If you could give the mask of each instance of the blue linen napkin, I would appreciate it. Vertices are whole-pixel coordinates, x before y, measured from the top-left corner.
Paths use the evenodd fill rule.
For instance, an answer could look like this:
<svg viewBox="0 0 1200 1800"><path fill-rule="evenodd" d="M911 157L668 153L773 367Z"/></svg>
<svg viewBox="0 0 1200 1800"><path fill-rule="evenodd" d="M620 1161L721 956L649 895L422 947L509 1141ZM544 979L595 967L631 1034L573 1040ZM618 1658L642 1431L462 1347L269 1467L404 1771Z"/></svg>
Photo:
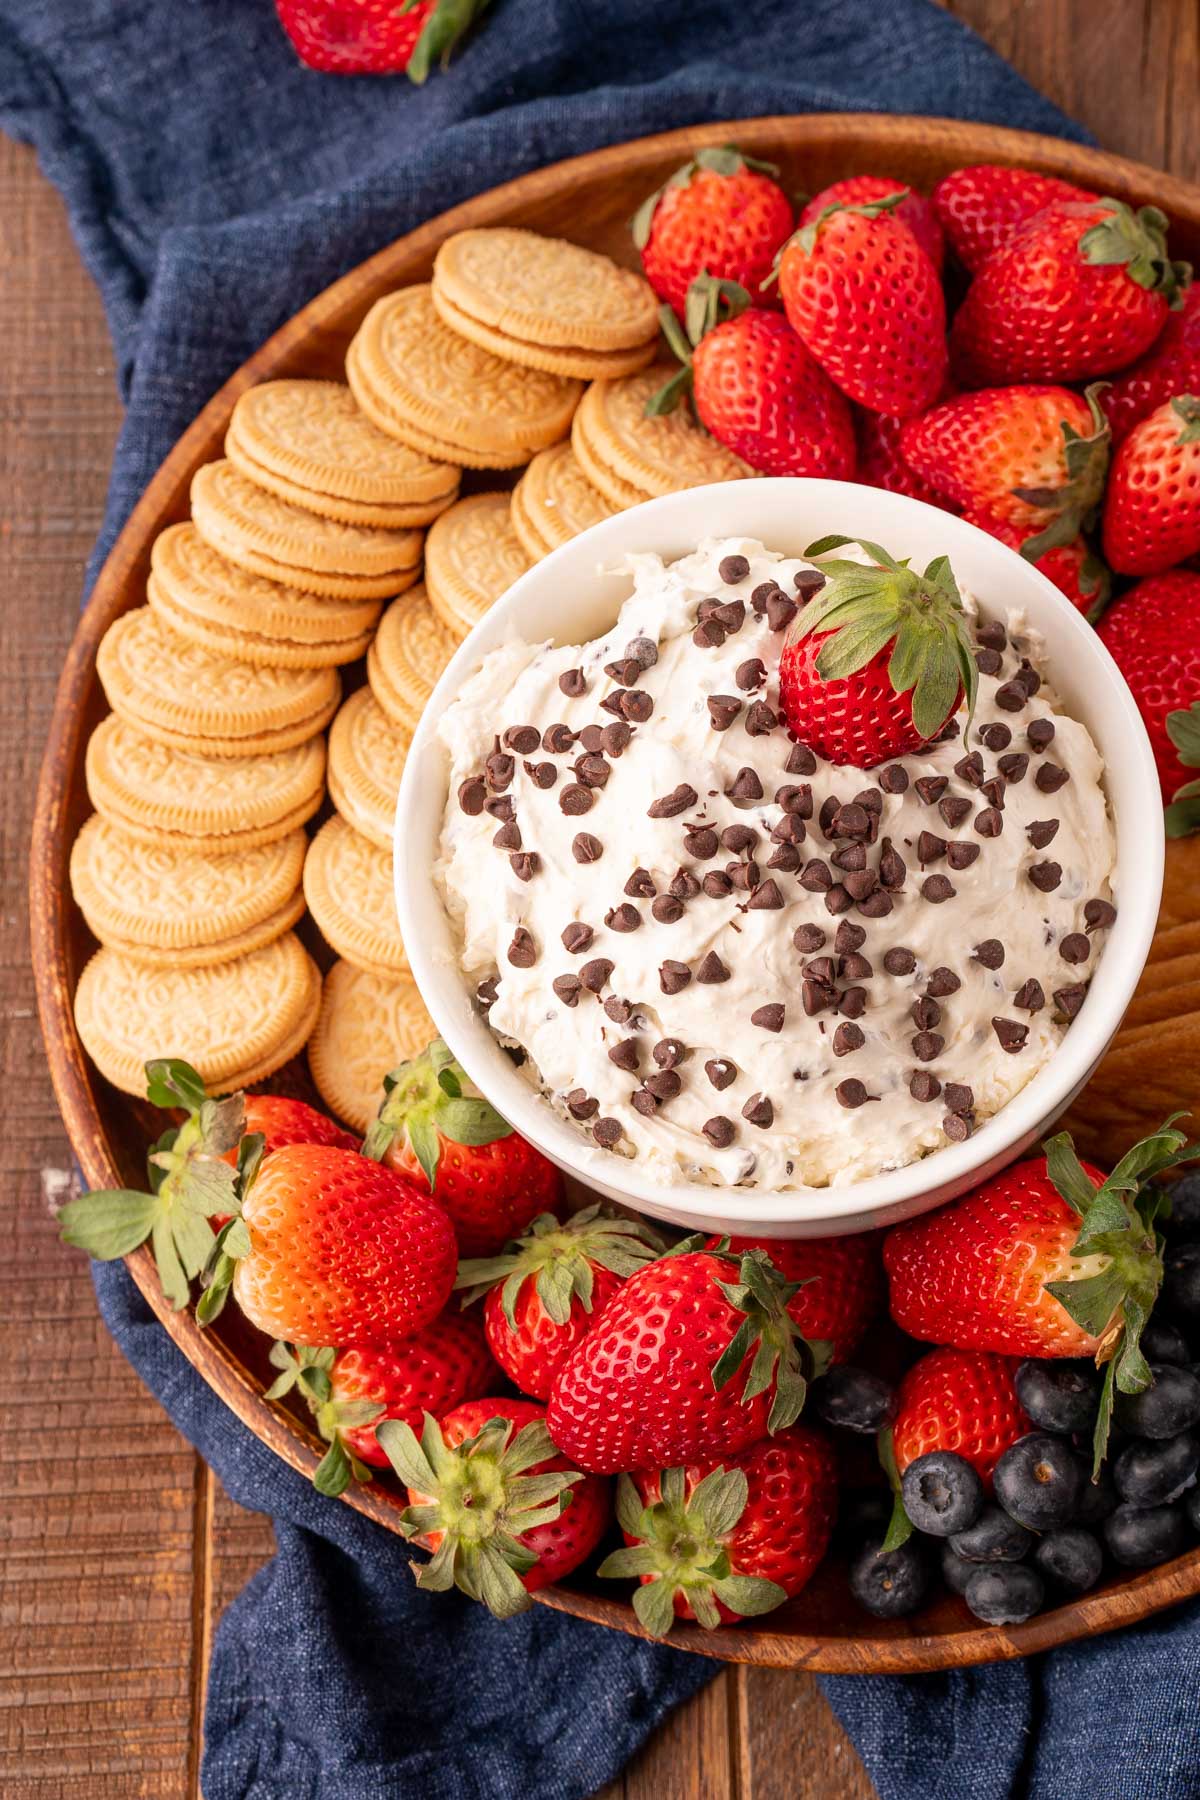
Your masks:
<svg viewBox="0 0 1200 1800"><path fill-rule="evenodd" d="M928 112L1084 137L973 35L927 0L582 0L500 0L446 75L418 90L404 80L316 75L297 64L266 0L0 0L0 126L36 146L45 172L64 190L77 243L105 298L127 411L92 573L170 444L227 374L311 295L384 243L477 191L562 157L686 122L819 109ZM252 1438L180 1356L119 1265L96 1267L99 1306L122 1351L236 1501L274 1517L278 1552L227 1611L216 1636L208 1691L205 1800L526 1800L575 1800L609 1781L668 1711L712 1676L710 1663L535 1610L502 1626L461 1598L417 1591L400 1541L316 1492ZM909 1681L841 1680L825 1684L885 1800L1029 1793L1069 1800L1098 1792L1155 1800L1200 1794L1193 1750L1200 1650L1190 1614L1124 1637L1065 1650L1044 1663Z"/></svg>

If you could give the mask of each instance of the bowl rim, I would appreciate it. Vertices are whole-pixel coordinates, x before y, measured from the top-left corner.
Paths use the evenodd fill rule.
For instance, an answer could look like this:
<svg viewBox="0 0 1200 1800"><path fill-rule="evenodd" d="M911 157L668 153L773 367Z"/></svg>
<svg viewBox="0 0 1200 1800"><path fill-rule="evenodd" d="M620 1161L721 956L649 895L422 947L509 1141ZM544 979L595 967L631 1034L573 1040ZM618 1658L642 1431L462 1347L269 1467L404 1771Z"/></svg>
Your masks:
<svg viewBox="0 0 1200 1800"><path fill-rule="evenodd" d="M499 598L460 645L439 678L410 745L396 805L394 869L396 905L410 967L433 1021L470 1077L525 1136L562 1168L635 1209L707 1229L769 1230L780 1227L863 1229L909 1213L932 1189L935 1203L1012 1161L1080 1091L1115 1033L1146 962L1159 909L1166 849L1159 781L1147 733L1124 677L1093 628L1050 581L1018 553L965 520L915 499L855 483L777 476L684 489L621 512L589 528L536 563ZM1109 804L1119 849L1120 911L1082 1012L1048 1063L971 1137L888 1172L845 1186L778 1189L639 1180L637 1164L589 1146L515 1070L473 1007L453 954L446 914L431 877L446 792L445 755L436 736L439 718L486 653L516 635L531 602L553 586L575 592L632 549L651 550L703 539L678 529L677 520L702 512L721 516L798 498L800 488L813 507L837 513L857 504L874 537L896 541L894 523L874 524L880 513L919 529L934 520L951 545L970 545L1013 578L1014 602L1033 612L1035 630L1049 613L1099 687L1093 711L1111 719L1110 742L1119 735L1126 779L1140 790L1137 806ZM701 537L762 536L756 529L705 531ZM437 790L436 809L430 802L431 781ZM570 641L569 625L554 638Z"/></svg>

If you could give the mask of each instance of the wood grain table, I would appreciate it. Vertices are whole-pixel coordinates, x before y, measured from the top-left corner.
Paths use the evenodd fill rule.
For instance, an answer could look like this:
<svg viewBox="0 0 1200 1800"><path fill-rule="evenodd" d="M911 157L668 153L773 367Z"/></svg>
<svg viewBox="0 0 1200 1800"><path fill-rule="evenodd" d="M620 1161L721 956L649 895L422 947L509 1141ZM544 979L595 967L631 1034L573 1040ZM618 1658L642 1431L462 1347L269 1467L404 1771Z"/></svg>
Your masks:
<svg viewBox="0 0 1200 1800"><path fill-rule="evenodd" d="M12 1800L196 1800L205 1674L213 1630L224 1606L272 1550L269 1523L235 1506L137 1382L100 1325L84 1259L58 1245L50 1210L71 1189L71 1160L43 1066L27 949L27 845L34 784L60 662L72 631L87 553L100 519L108 463L121 416L101 306L72 245L61 205L27 151L0 138L0 666L5 682L0 728L0 1067L3 1095L0 1171L11 1237L0 1268L0 1438L6 1450L6 1496L0 1512L0 1790ZM1200 8L1195 0L954 0L952 8L1110 148L1200 180ZM869 1800L874 1791L810 1676L731 1668L667 1723L605 1800Z"/></svg>

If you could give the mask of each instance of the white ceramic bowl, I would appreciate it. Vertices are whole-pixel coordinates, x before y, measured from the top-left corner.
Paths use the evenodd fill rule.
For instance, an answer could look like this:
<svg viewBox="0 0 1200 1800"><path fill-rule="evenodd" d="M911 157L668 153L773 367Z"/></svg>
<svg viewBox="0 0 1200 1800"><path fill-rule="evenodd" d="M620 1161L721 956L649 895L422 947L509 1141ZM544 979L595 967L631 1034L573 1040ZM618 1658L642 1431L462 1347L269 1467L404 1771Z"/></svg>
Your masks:
<svg viewBox="0 0 1200 1800"><path fill-rule="evenodd" d="M459 648L440 680L409 751L398 803L395 845L396 894L400 926L411 967L431 1016L472 1079L519 1131L560 1166L609 1198L686 1227L791 1237L867 1229L899 1220L948 1201L1033 1146L1081 1089L1116 1031L1148 955L1161 893L1164 846L1161 796L1148 738L1127 686L1097 635L1050 582L1001 542L950 514L898 495L849 483L799 479L759 479L694 488L644 504L600 523L545 558L508 590ZM1050 1062L1018 1095L967 1139L900 1169L844 1187L777 1190L647 1182L635 1162L601 1151L561 1118L515 1068L477 1012L458 966L451 928L432 878L447 789L448 761L435 729L438 718L486 653L510 640L580 642L607 632L630 588L628 578L608 572L630 551L654 551L671 561L710 537L750 536L790 556L830 532L867 536L920 564L947 553L961 582L978 596L986 612L1021 608L1045 641L1047 666L1068 710L1086 723L1104 758L1117 841L1119 910L1083 1008Z"/></svg>

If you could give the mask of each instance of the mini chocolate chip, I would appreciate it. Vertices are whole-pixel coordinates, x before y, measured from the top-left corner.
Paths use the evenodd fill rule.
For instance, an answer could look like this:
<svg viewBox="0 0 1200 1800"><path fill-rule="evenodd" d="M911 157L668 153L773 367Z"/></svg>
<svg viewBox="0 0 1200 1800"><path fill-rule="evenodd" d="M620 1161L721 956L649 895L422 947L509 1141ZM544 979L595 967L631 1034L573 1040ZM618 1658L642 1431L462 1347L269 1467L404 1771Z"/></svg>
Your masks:
<svg viewBox="0 0 1200 1800"><path fill-rule="evenodd" d="M647 816L654 818L669 818L677 816L696 804L698 797L695 789L683 782L669 794L656 799L647 810Z"/></svg>
<svg viewBox="0 0 1200 1800"><path fill-rule="evenodd" d="M751 860L744 862L733 862L726 864L725 871L735 888L748 892L757 884L760 878L760 871L757 863Z"/></svg>
<svg viewBox="0 0 1200 1800"><path fill-rule="evenodd" d="M1006 784L1003 778L999 776L995 776L984 782L980 791L982 796L995 808L1003 810L1006 799Z"/></svg>
<svg viewBox="0 0 1200 1800"><path fill-rule="evenodd" d="M998 688L994 697L996 705L1002 710L1014 713L1021 710L1027 705L1029 697L1024 686L1018 681L1014 679L1006 682Z"/></svg>
<svg viewBox="0 0 1200 1800"><path fill-rule="evenodd" d="M752 891L748 903L748 910L778 910L783 908L784 904L782 895L776 882L772 878L761 881Z"/></svg>
<svg viewBox="0 0 1200 1800"><path fill-rule="evenodd" d="M866 932L862 927L844 919L839 925L835 934L834 947L839 955L846 956L860 949L866 939ZM821 933L822 942L825 936Z"/></svg>
<svg viewBox="0 0 1200 1800"><path fill-rule="evenodd" d="M947 847L946 841L932 833L922 829L917 838L917 853L919 862L923 865L939 860L945 855Z"/></svg>
<svg viewBox="0 0 1200 1800"><path fill-rule="evenodd" d="M961 825L971 812L971 802L962 796L947 796L940 801L938 808L940 816L949 828L954 829Z"/></svg>
<svg viewBox="0 0 1200 1800"><path fill-rule="evenodd" d="M793 934L793 946L802 954L810 954L822 948L827 938L827 934L820 926L805 923L797 926Z"/></svg>
<svg viewBox="0 0 1200 1800"><path fill-rule="evenodd" d="M1075 1018L1082 1006L1087 994L1087 983L1076 983L1054 991L1053 998L1059 1013L1069 1022Z"/></svg>
<svg viewBox="0 0 1200 1800"><path fill-rule="evenodd" d="M842 954L839 961L838 974L840 979L856 982L873 978L875 968L868 958L857 952Z"/></svg>
<svg viewBox="0 0 1200 1800"><path fill-rule="evenodd" d="M999 622L986 622L978 625L976 629L976 637L978 642L988 647L1002 651L1006 648L1008 640L1005 626Z"/></svg>
<svg viewBox="0 0 1200 1800"><path fill-rule="evenodd" d="M605 672L616 682L624 687L631 687L639 678L642 672L641 664L635 659L626 657L609 662L605 666Z"/></svg>
<svg viewBox="0 0 1200 1800"><path fill-rule="evenodd" d="M637 661L642 670L655 666L659 657L658 647L655 641L645 636L637 636L625 646L625 658Z"/></svg>
<svg viewBox="0 0 1200 1800"><path fill-rule="evenodd" d="M493 846L501 849L510 851L520 849L522 842L522 835L518 825L514 819L508 819L499 826L492 839Z"/></svg>
<svg viewBox="0 0 1200 1800"><path fill-rule="evenodd" d="M683 916L685 909L683 902L675 896L669 893L660 895L654 900L651 909L652 916L658 923L669 924L677 923Z"/></svg>
<svg viewBox="0 0 1200 1800"><path fill-rule="evenodd" d="M619 696L622 716L632 724L645 723L654 711L654 703L650 694L644 690L634 689Z"/></svg>
<svg viewBox="0 0 1200 1800"><path fill-rule="evenodd" d="M922 884L920 891L923 898L933 904L940 904L954 896L957 890L945 875L937 874L926 878Z"/></svg>
<svg viewBox="0 0 1200 1800"><path fill-rule="evenodd" d="M623 903L605 913L605 926L618 933L628 933L636 930L642 925L642 916L638 909L630 904Z"/></svg>
<svg viewBox="0 0 1200 1800"><path fill-rule="evenodd" d="M964 841L954 841L949 844L947 850L947 861L950 868L956 871L961 871L971 866L981 854L980 845Z"/></svg>
<svg viewBox="0 0 1200 1800"><path fill-rule="evenodd" d="M748 736L755 737L767 734L774 730L780 721L772 708L760 699L752 703L746 712L745 729Z"/></svg>
<svg viewBox="0 0 1200 1800"><path fill-rule="evenodd" d="M558 800L561 811L567 816L580 816L590 810L594 802L594 795L590 787L577 783L568 783L559 793Z"/></svg>
<svg viewBox="0 0 1200 1800"><path fill-rule="evenodd" d="M944 966L937 966L930 974L927 980L925 990L926 994L937 999L948 997L958 991L961 986L960 978L950 969Z"/></svg>
<svg viewBox="0 0 1200 1800"><path fill-rule="evenodd" d="M866 1042L865 1035L860 1027L851 1021L839 1025L833 1035L832 1048L834 1056L841 1057L860 1049Z"/></svg>
<svg viewBox="0 0 1200 1800"><path fill-rule="evenodd" d="M718 833L713 829L706 826L690 830L684 837L684 847L688 853L701 860L706 860L716 855L719 845Z"/></svg>
<svg viewBox="0 0 1200 1800"><path fill-rule="evenodd" d="M653 1116L657 1109L657 1103L654 1097L644 1086L643 1087L634 1091L630 1097L630 1105L642 1116Z"/></svg>
<svg viewBox="0 0 1200 1800"><path fill-rule="evenodd" d="M632 728L623 720L617 720L603 729L603 748L608 755L615 758L620 756L628 746L632 738Z"/></svg>
<svg viewBox="0 0 1200 1800"><path fill-rule="evenodd" d="M784 1005L777 1003L768 1003L756 1009L751 1015L751 1025L775 1033L781 1032L785 1020L786 1010Z"/></svg>
<svg viewBox="0 0 1200 1800"><path fill-rule="evenodd" d="M861 843L851 843L842 846L829 857L832 865L840 870L850 872L864 872L867 865L867 854L865 845Z"/></svg>
<svg viewBox="0 0 1200 1800"><path fill-rule="evenodd" d="M863 1082L855 1078L850 1078L839 1083L835 1089L835 1095L840 1105L848 1109L856 1109L866 1103L870 1097Z"/></svg>
<svg viewBox="0 0 1200 1800"><path fill-rule="evenodd" d="M649 898L654 896L657 890L653 879L648 870L639 865L632 873L624 885L623 893L632 898Z"/></svg>
<svg viewBox="0 0 1200 1800"><path fill-rule="evenodd" d="M669 883L668 892L677 899L684 901L690 900L700 893L701 885L698 879L690 870L680 867Z"/></svg>
<svg viewBox="0 0 1200 1800"><path fill-rule="evenodd" d="M978 751L972 751L961 759L954 765L955 773L970 785L978 788L982 785L985 775L982 757Z"/></svg>
<svg viewBox="0 0 1200 1800"><path fill-rule="evenodd" d="M518 926L515 930L507 952L508 961L515 967L526 968L532 967L537 962L537 949L533 937L525 927Z"/></svg>
<svg viewBox="0 0 1200 1800"><path fill-rule="evenodd" d="M695 646L702 649L714 649L723 646L726 638L726 631L718 619L710 615L697 624L692 633L692 641Z"/></svg>
<svg viewBox="0 0 1200 1800"><path fill-rule="evenodd" d="M731 554L723 558L718 566L718 573L722 582L731 585L741 582L748 575L750 566L748 561L743 555Z"/></svg>
<svg viewBox="0 0 1200 1800"><path fill-rule="evenodd" d="M806 1016L813 1017L826 1010L831 1010L836 1006L838 997L836 991L832 986L816 981L805 979L802 985L802 1005Z"/></svg>
<svg viewBox="0 0 1200 1800"><path fill-rule="evenodd" d="M994 752L1006 750L1011 742L1012 733L1009 727L1002 722L994 722L980 729L979 736L985 747Z"/></svg>
<svg viewBox="0 0 1200 1800"><path fill-rule="evenodd" d="M757 585L751 594L751 607L755 614L761 617L765 612L767 599L773 594L782 591L772 578Z"/></svg>
<svg viewBox="0 0 1200 1800"><path fill-rule="evenodd" d="M882 814L883 806L883 796L879 787L871 786L861 791L853 797L852 803L863 807L878 818Z"/></svg>
<svg viewBox="0 0 1200 1800"><path fill-rule="evenodd" d="M479 776L472 776L463 781L459 786L457 793L458 803L462 811L469 816L477 816L482 813L487 799L487 789L483 778Z"/></svg>
<svg viewBox="0 0 1200 1800"><path fill-rule="evenodd" d="M608 1059L625 1072L634 1072L638 1067L640 1059L640 1051L637 1038L631 1037L619 1041L608 1050Z"/></svg>
<svg viewBox="0 0 1200 1800"><path fill-rule="evenodd" d="M524 882L530 881L540 868L541 862L539 855L535 852L520 852L510 856L510 865L518 879Z"/></svg>
<svg viewBox="0 0 1200 1800"><path fill-rule="evenodd" d="M987 647L984 647L977 651L975 659L977 667L980 673L993 677L999 673L1002 666L1002 658L1000 653Z"/></svg>
<svg viewBox="0 0 1200 1800"><path fill-rule="evenodd" d="M653 1059L660 1069L673 1069L687 1057L687 1048L679 1038L665 1037L654 1044L652 1051Z"/></svg>
<svg viewBox="0 0 1200 1800"><path fill-rule="evenodd" d="M973 821L973 828L981 837L994 838L1000 836L1003 830L1003 815L996 807L988 807L979 813Z"/></svg>
<svg viewBox="0 0 1200 1800"><path fill-rule="evenodd" d="M669 995L677 994L687 987L692 978L692 972L688 964L670 958L659 966L659 977L660 987L663 993Z"/></svg>
<svg viewBox="0 0 1200 1800"><path fill-rule="evenodd" d="M1028 838L1033 847L1039 849L1045 848L1055 837L1059 828L1059 820L1032 821L1026 828Z"/></svg>
<svg viewBox="0 0 1200 1800"><path fill-rule="evenodd" d="M617 719L623 719L625 715L625 694L620 690L616 690L599 700L600 709L607 712ZM584 730L594 730L599 728L585 727Z"/></svg>
<svg viewBox="0 0 1200 1800"><path fill-rule="evenodd" d="M543 748L556 756L564 754L571 749L576 740L575 733L564 723L554 723L547 727L542 738Z"/></svg>
<svg viewBox="0 0 1200 1800"><path fill-rule="evenodd" d="M489 797L484 809L489 815L501 823L507 823L515 818L515 804L512 796L507 795Z"/></svg>
<svg viewBox="0 0 1200 1800"><path fill-rule="evenodd" d="M582 966L578 974L583 986L593 993L598 993L611 977L614 967L613 961L605 958L597 958L591 960Z"/></svg>
<svg viewBox="0 0 1200 1800"><path fill-rule="evenodd" d="M774 595L769 596L766 605L766 617L769 628L775 632L783 631L789 626L799 611L798 605L787 597L780 589Z"/></svg>
<svg viewBox="0 0 1200 1800"><path fill-rule="evenodd" d="M706 873L702 881L702 889L705 895L711 898L723 898L728 896L732 890L732 883L729 876L722 871L713 870Z"/></svg>
<svg viewBox="0 0 1200 1800"><path fill-rule="evenodd" d="M558 777L558 772L553 763L546 761L535 763L526 761L524 765L527 774L535 786L541 790L548 790L554 786Z"/></svg>
<svg viewBox="0 0 1200 1800"><path fill-rule="evenodd" d="M797 571L793 578L793 585L804 601L808 601L823 588L826 582L826 577L820 570L807 568Z"/></svg>
<svg viewBox="0 0 1200 1800"><path fill-rule="evenodd" d="M503 733L502 740L505 747L524 757L529 756L540 747L541 735L536 727L521 725L507 728Z"/></svg>
<svg viewBox="0 0 1200 1800"><path fill-rule="evenodd" d="M750 1123L761 1129L767 1129L773 1124L774 1118L773 1104L768 1097L760 1093L754 1093L742 1108L742 1116Z"/></svg>
<svg viewBox="0 0 1200 1800"><path fill-rule="evenodd" d="M1005 947L1001 941L993 938L984 940L975 946L971 954L971 959L992 971L999 969L1005 961Z"/></svg>
<svg viewBox="0 0 1200 1800"><path fill-rule="evenodd" d="M743 703L732 696L715 694L708 697L707 706L713 729L720 732L729 728L737 717Z"/></svg>
<svg viewBox="0 0 1200 1800"><path fill-rule="evenodd" d="M633 1015L634 1009L633 1004L626 998L612 994L603 1003L603 1009L607 1017L615 1023L623 1025L629 1022Z"/></svg>
<svg viewBox="0 0 1200 1800"><path fill-rule="evenodd" d="M772 841L797 844L806 840L807 830L804 820L797 812L785 812L772 829L771 834Z"/></svg>
<svg viewBox="0 0 1200 1800"><path fill-rule="evenodd" d="M1038 753L1044 751L1055 736L1055 724L1050 718L1040 718L1030 722L1026 732L1027 738L1033 750Z"/></svg>
<svg viewBox="0 0 1200 1800"><path fill-rule="evenodd" d="M1025 1047L1029 1031L1029 1026L1001 1017L994 1017L991 1022L997 1038L1003 1050L1010 1054L1018 1052Z"/></svg>
<svg viewBox="0 0 1200 1800"><path fill-rule="evenodd" d="M902 765L892 764L884 768L878 776L879 784L885 793L894 795L903 794L909 786L909 775Z"/></svg>
<svg viewBox="0 0 1200 1800"><path fill-rule="evenodd" d="M599 839L590 833L582 832L575 835L572 841L572 852L574 859L581 864L590 864L596 862L603 853L603 847Z"/></svg>
<svg viewBox="0 0 1200 1800"><path fill-rule="evenodd" d="M593 928L584 922L571 922L562 931L561 940L565 949L571 954L580 954L590 946L594 936Z"/></svg>
<svg viewBox="0 0 1200 1800"><path fill-rule="evenodd" d="M1037 770L1035 777L1035 784L1040 791L1047 793L1054 793L1063 787L1070 779L1068 771L1056 764L1044 761Z"/></svg>
<svg viewBox="0 0 1200 1800"><path fill-rule="evenodd" d="M737 1075L736 1065L728 1059L718 1057L705 1062L705 1073L711 1085L718 1091L722 1091L733 1083Z"/></svg>
<svg viewBox="0 0 1200 1800"><path fill-rule="evenodd" d="M585 753L594 754L601 750L603 743L603 728L595 723L589 723L582 728L579 734L579 740Z"/></svg>
<svg viewBox="0 0 1200 1800"><path fill-rule="evenodd" d="M752 692L764 685L767 678L765 664L761 658L755 657L742 662L735 671L735 684L744 692Z"/></svg>
<svg viewBox="0 0 1200 1800"><path fill-rule="evenodd" d="M778 846L765 864L768 869L791 874L797 873L801 865L800 853L794 845L784 843Z"/></svg>
<svg viewBox="0 0 1200 1800"><path fill-rule="evenodd" d="M807 891L816 893L826 891L832 886L832 875L828 866L823 860L815 858L806 863L799 877L799 885Z"/></svg>
<svg viewBox="0 0 1200 1800"><path fill-rule="evenodd" d="M903 887L907 874L907 866L889 838L884 837L879 865L879 878L882 886L887 889L897 890Z"/></svg>
<svg viewBox="0 0 1200 1800"><path fill-rule="evenodd" d="M696 972L696 978L699 982L709 984L722 983L730 978L730 971L715 951L710 950L702 960Z"/></svg>
<svg viewBox="0 0 1200 1800"><path fill-rule="evenodd" d="M736 1132L736 1127L728 1117L717 1115L708 1119L701 1128L703 1134L713 1147L719 1149L727 1147L733 1142Z"/></svg>
<svg viewBox="0 0 1200 1800"><path fill-rule="evenodd" d="M934 804L943 796L948 786L948 778L940 776L925 776L917 779L914 784L915 790L922 802L926 804Z"/></svg>
<svg viewBox="0 0 1200 1800"><path fill-rule="evenodd" d="M551 985L554 992L567 1006L573 1008L577 1005L582 986L578 976L571 974L564 974L554 978Z"/></svg>
<svg viewBox="0 0 1200 1800"><path fill-rule="evenodd" d="M813 958L802 966L802 974L807 978L827 985L833 983L836 977L836 964L834 958L826 955Z"/></svg>
<svg viewBox="0 0 1200 1800"><path fill-rule="evenodd" d="M838 882L830 886L825 893L824 898L826 909L832 916L836 916L848 910L854 903L853 898L845 884Z"/></svg>
<svg viewBox="0 0 1200 1800"><path fill-rule="evenodd" d="M1054 861L1044 860L1029 867L1028 876L1032 884L1042 892L1047 893L1054 891L1061 884L1063 873L1061 865Z"/></svg>
<svg viewBox="0 0 1200 1800"><path fill-rule="evenodd" d="M854 901L862 903L878 889L879 883L876 872L868 869L848 871L845 875L843 885Z"/></svg>
<svg viewBox="0 0 1200 1800"><path fill-rule="evenodd" d="M948 1110L953 1113L965 1113L971 1111L974 1106L974 1097L973 1090L969 1085L951 1082L946 1082L943 1095Z"/></svg>
<svg viewBox="0 0 1200 1800"><path fill-rule="evenodd" d="M717 606L711 616L719 622L729 635L735 635L744 625L746 614L745 603L740 600L724 601Z"/></svg>
<svg viewBox="0 0 1200 1800"><path fill-rule="evenodd" d="M609 1116L596 1121L592 1128L592 1134L597 1144L604 1148L613 1148L619 1141L622 1134L619 1121Z"/></svg>
<svg viewBox="0 0 1200 1800"><path fill-rule="evenodd" d="M965 1142L971 1136L971 1124L968 1118L958 1113L949 1112L943 1117L942 1126L945 1135L950 1142Z"/></svg>
<svg viewBox="0 0 1200 1800"><path fill-rule="evenodd" d="M945 1041L941 1035L932 1031L918 1031L911 1040L911 1047L914 1055L921 1061L933 1061L943 1052Z"/></svg>
<svg viewBox="0 0 1200 1800"><path fill-rule="evenodd" d="M1007 782L1015 784L1023 780L1028 770L1029 758L1027 754L1015 752L1000 756L997 766Z"/></svg>
<svg viewBox="0 0 1200 1800"><path fill-rule="evenodd" d="M912 951L902 946L894 946L886 951L883 960L883 966L888 973L898 977L914 972L916 959Z"/></svg>
<svg viewBox="0 0 1200 1800"><path fill-rule="evenodd" d="M932 997L926 995L918 998L911 1007L911 1016L920 1031L931 1031L941 1022L941 1009Z"/></svg>
<svg viewBox="0 0 1200 1800"><path fill-rule="evenodd" d="M606 785L611 773L611 766L605 757L598 752L588 752L577 759L573 766L576 775L579 781L589 788L601 788Z"/></svg>
<svg viewBox="0 0 1200 1800"><path fill-rule="evenodd" d="M682 1086L681 1077L672 1069L664 1069L659 1072L646 1077L643 1085L658 1102L665 1102L675 1097L680 1093Z"/></svg>
<svg viewBox="0 0 1200 1800"><path fill-rule="evenodd" d="M1071 933L1064 937L1059 944L1059 955L1068 962L1077 964L1087 961L1091 951L1090 940L1082 933Z"/></svg>
<svg viewBox="0 0 1200 1800"><path fill-rule="evenodd" d="M865 1010L868 996L865 988L859 985L844 987L837 998L837 1010L847 1018L860 1018Z"/></svg>
<svg viewBox="0 0 1200 1800"><path fill-rule="evenodd" d="M495 792L502 792L510 786L515 772L515 760L513 756L501 751L494 751L486 760L485 767L488 786Z"/></svg>
<svg viewBox="0 0 1200 1800"><path fill-rule="evenodd" d="M757 843L759 834L754 828L741 823L734 823L721 830L720 841L723 847L736 854L753 847Z"/></svg>
<svg viewBox="0 0 1200 1800"><path fill-rule="evenodd" d="M871 893L859 903L859 911L863 916L874 919L888 916L892 912L894 904L891 894L885 890L881 889Z"/></svg>
<svg viewBox="0 0 1200 1800"><path fill-rule="evenodd" d="M498 997L500 983L498 976L490 976L481 981L475 989L475 1000L483 1011L488 1011L495 1002Z"/></svg>
<svg viewBox="0 0 1200 1800"><path fill-rule="evenodd" d="M565 1103L568 1111L575 1120L586 1121L597 1113L600 1103L582 1088L575 1088L565 1095Z"/></svg>
<svg viewBox="0 0 1200 1800"><path fill-rule="evenodd" d="M817 759L814 752L802 742L795 742L790 749L784 772L793 775L813 775L817 768Z"/></svg>
<svg viewBox="0 0 1200 1800"><path fill-rule="evenodd" d="M1085 903L1084 914L1087 932L1110 928L1117 918L1117 910L1111 903L1100 898L1092 898Z"/></svg>
<svg viewBox="0 0 1200 1800"><path fill-rule="evenodd" d="M838 807L830 822L827 835L833 838L846 838L854 840L864 840L870 837L872 830L871 814L866 807L854 800L847 804Z"/></svg>
<svg viewBox="0 0 1200 1800"><path fill-rule="evenodd" d="M573 668L562 673L559 677L558 684L561 692L568 697L580 697L586 693L588 688L588 683L581 668Z"/></svg>
<svg viewBox="0 0 1200 1800"><path fill-rule="evenodd" d="M1019 1009L1034 1012L1042 1010L1045 1005L1045 993L1040 983L1034 978L1029 978L1022 984L1013 997L1013 1005Z"/></svg>
<svg viewBox="0 0 1200 1800"><path fill-rule="evenodd" d="M1022 657L1019 668L1014 679L1023 686L1029 698L1036 696L1042 684L1042 679L1027 657Z"/></svg>
<svg viewBox="0 0 1200 1800"><path fill-rule="evenodd" d="M738 771L731 785L725 790L727 797L737 804L749 804L762 799L764 792L761 781L755 769L749 766L742 766Z"/></svg>
<svg viewBox="0 0 1200 1800"><path fill-rule="evenodd" d="M941 1084L936 1076L929 1070L915 1070L911 1076L909 1082L909 1091L911 1096L920 1103L927 1103L937 1098L941 1091Z"/></svg>

